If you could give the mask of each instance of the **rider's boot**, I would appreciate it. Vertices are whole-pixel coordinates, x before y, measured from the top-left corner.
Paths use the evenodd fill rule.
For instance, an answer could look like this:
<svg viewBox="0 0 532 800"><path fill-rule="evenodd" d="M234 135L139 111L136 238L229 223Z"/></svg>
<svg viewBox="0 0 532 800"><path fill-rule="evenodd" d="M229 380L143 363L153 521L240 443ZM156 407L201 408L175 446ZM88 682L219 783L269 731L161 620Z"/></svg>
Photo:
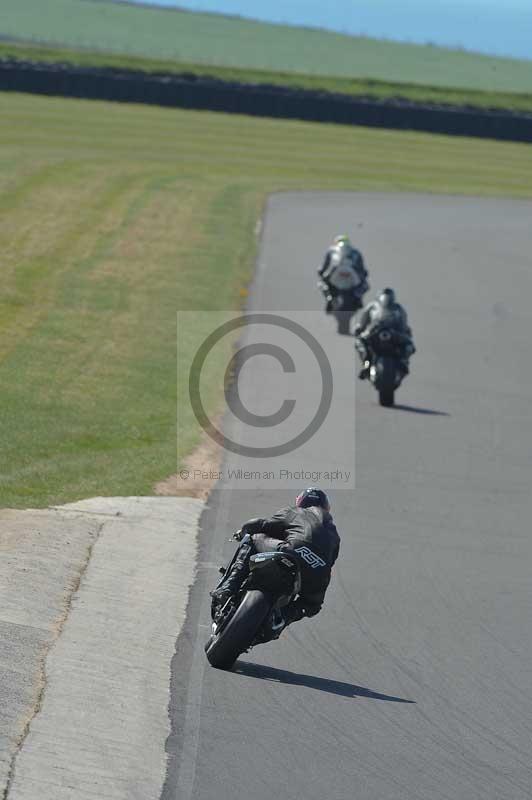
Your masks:
<svg viewBox="0 0 532 800"><path fill-rule="evenodd" d="M234 563L222 584L216 589L210 593L212 598L219 603L225 603L229 597L237 591L248 572L248 559L249 551L244 554L241 554Z"/></svg>
<svg viewBox="0 0 532 800"><path fill-rule="evenodd" d="M359 379L363 380L368 378L370 373L370 368L371 366L370 361L366 360L364 363L363 367L360 371L358 375Z"/></svg>
<svg viewBox="0 0 532 800"><path fill-rule="evenodd" d="M268 642L278 638L286 627L294 622L302 619L306 615L297 601L279 609L274 609L269 627L264 637L263 642Z"/></svg>
<svg viewBox="0 0 532 800"><path fill-rule="evenodd" d="M278 638L285 627L286 627L287 623L281 610L278 609L273 612L271 624L272 639L274 638Z"/></svg>

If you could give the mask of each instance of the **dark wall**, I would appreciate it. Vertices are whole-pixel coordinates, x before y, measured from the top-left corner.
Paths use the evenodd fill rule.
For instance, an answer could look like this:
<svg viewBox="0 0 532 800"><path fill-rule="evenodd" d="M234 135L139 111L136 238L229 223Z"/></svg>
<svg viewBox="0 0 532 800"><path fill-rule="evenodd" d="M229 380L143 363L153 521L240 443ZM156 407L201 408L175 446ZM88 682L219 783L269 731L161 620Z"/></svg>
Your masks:
<svg viewBox="0 0 532 800"><path fill-rule="evenodd" d="M532 142L532 115L519 114L508 111L483 111L461 107L422 105L399 100L379 101L310 90L303 90L267 85L240 84L189 75L163 75L121 70L75 67L57 64L39 64L0 60L0 91L26 92L59 96L130 102L261 116L422 131L445 134L527 142Z"/></svg>

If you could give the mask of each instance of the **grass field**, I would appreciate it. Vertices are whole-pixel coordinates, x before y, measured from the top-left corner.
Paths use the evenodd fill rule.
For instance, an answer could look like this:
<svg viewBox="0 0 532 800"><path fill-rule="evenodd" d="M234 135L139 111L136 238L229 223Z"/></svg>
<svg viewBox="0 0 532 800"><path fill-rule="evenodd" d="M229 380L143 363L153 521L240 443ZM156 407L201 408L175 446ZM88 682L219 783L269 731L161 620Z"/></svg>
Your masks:
<svg viewBox="0 0 532 800"><path fill-rule="evenodd" d="M39 506L93 495L150 493L154 483L176 470L176 309L236 309L252 269L255 252L254 227L268 192L299 189L389 190L532 196L532 151L529 146L415 134L113 104L0 94L0 250L2 254L0 307L0 506ZM178 461L199 439L189 414L184 412ZM180 404L186 388L181 375L177 388Z"/></svg>
<svg viewBox="0 0 532 800"><path fill-rule="evenodd" d="M147 73L170 73L213 77L221 80L255 84L268 84L340 93L357 97L369 97L377 99L402 98L416 102L478 107L484 109L503 109L531 113L532 109L532 94L461 89L358 78L346 78L228 67L212 66L79 50L23 43L0 41L0 58L53 63L66 63L72 65L135 70Z"/></svg>
<svg viewBox="0 0 532 800"><path fill-rule="evenodd" d="M438 86L530 93L532 89L532 61L497 58L428 46L410 45L342 35L329 32L255 22L209 14L194 13L173 9L147 8L93 0L1 0L0 36L65 45L74 48L84 48L184 62L341 77L364 78Z"/></svg>

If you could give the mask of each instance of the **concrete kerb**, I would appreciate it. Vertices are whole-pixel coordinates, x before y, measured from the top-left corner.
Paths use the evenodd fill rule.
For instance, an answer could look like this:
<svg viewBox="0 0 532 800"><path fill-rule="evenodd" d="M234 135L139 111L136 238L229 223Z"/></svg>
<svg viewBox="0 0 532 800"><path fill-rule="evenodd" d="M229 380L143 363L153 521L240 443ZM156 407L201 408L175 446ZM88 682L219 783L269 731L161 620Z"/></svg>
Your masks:
<svg viewBox="0 0 532 800"><path fill-rule="evenodd" d="M199 519L205 505L201 499L168 497L137 497L129 498L99 498L41 511L0 511L0 697L0 796L7 798L92 798L96 795L115 798L159 798L166 767L164 743L169 732L168 710L170 665L177 636L184 621L189 591L194 578Z"/></svg>

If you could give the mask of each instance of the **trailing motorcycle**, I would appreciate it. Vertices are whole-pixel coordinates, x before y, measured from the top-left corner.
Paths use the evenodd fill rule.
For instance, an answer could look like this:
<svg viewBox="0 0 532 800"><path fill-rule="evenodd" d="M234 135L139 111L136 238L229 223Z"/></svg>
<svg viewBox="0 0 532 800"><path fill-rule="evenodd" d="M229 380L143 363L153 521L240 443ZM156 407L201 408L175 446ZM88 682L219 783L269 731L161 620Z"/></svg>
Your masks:
<svg viewBox="0 0 532 800"><path fill-rule="evenodd" d="M399 387L406 373L404 365L401 357L404 349L405 335L395 329L384 326L377 326L366 341L370 364L369 373L369 379L379 394L379 401L382 406L389 407L394 405L395 392Z"/></svg>
<svg viewBox="0 0 532 800"><path fill-rule="evenodd" d="M281 609L292 601L301 589L301 572L297 557L288 551L275 551L251 555L249 572L237 590L222 604L213 598L211 609L212 632L205 646L206 657L212 666L229 670L240 655L254 646L277 638L285 625ZM251 535L245 534L241 540L238 532L232 539L240 540L241 544L227 567L220 570L223 576L229 572L242 548L251 546ZM217 588L224 582L222 576Z"/></svg>

